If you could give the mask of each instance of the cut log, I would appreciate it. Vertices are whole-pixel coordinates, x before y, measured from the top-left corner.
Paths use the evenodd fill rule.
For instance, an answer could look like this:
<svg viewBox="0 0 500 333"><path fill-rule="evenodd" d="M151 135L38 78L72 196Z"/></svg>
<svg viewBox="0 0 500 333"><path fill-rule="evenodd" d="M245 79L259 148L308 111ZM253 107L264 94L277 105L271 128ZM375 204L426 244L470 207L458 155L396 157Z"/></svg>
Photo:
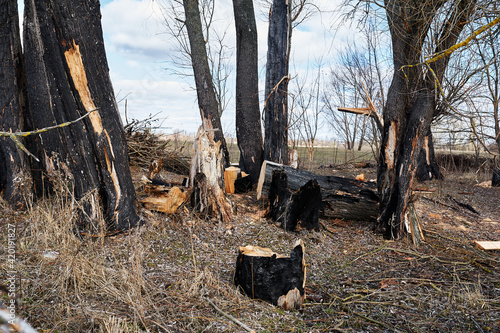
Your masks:
<svg viewBox="0 0 500 333"><path fill-rule="evenodd" d="M240 247L236 264L236 268L234 280L235 284L241 288L245 294L254 299L259 299L281 307L286 310L297 309L301 307L305 296L306 267L304 256L305 250L303 242L299 240L292 251L290 257L283 256L275 253L268 248L264 248L253 246Z"/></svg>
<svg viewBox="0 0 500 333"><path fill-rule="evenodd" d="M485 250L500 250L500 241L475 241L475 245L480 249Z"/></svg>
<svg viewBox="0 0 500 333"><path fill-rule="evenodd" d="M257 199L268 199L271 183L273 170L279 169L284 171L287 174L288 186L291 191L296 191L310 180L316 179L321 189L322 203L322 207L320 211L320 215L328 217L351 220L374 221L378 215L378 203L379 197L377 192L375 183L358 181L357 180L334 176L323 176L268 161L264 161L261 171L257 189Z"/></svg>
<svg viewBox="0 0 500 333"><path fill-rule="evenodd" d="M296 192L291 191L288 186L287 175L283 170L274 170L273 173L269 197L270 203L270 208L268 217L275 221L280 222L283 229L287 231L295 231L298 225L308 230L319 230L319 210L321 206L321 192L320 187L315 179L310 180Z"/></svg>
<svg viewBox="0 0 500 333"><path fill-rule="evenodd" d="M241 171L238 167L231 166L231 167L226 168L224 172L224 180L226 193L235 193L235 181L238 177Z"/></svg>
<svg viewBox="0 0 500 333"><path fill-rule="evenodd" d="M221 146L221 141L215 143L210 131L205 131L201 126L194 143L194 154L191 166L191 184L193 187L191 198L192 205L197 213L215 216L225 223L233 218L233 208L231 202L226 198L225 189L223 178L224 168L224 152Z"/></svg>
<svg viewBox="0 0 500 333"><path fill-rule="evenodd" d="M167 214L171 214L176 212L179 207L187 200L187 194L178 187L173 187L166 193L161 195L148 197L141 200L140 201L146 209L162 212Z"/></svg>

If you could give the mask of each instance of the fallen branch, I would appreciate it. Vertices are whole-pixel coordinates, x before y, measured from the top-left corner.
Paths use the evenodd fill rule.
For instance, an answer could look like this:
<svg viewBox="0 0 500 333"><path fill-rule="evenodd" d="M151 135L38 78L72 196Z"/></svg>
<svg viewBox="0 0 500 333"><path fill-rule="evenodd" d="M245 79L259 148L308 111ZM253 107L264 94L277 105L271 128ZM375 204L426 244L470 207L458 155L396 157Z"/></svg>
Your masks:
<svg viewBox="0 0 500 333"><path fill-rule="evenodd" d="M75 123L83 119L88 116L93 112L98 111L97 107L96 109L90 111L75 120L56 125L43 128L38 130L23 132L6 132L0 131L0 137L8 137L23 151L27 154L32 157L39 163L39 159L26 149L26 147L19 141L18 137L25 137L33 135L38 134L54 129L65 127Z"/></svg>
<svg viewBox="0 0 500 333"><path fill-rule="evenodd" d="M231 315L226 313L217 307L209 298L205 297L205 298L210 305L217 311L225 317L237 324L239 325L246 330L251 333L255 333L255 331Z"/></svg>

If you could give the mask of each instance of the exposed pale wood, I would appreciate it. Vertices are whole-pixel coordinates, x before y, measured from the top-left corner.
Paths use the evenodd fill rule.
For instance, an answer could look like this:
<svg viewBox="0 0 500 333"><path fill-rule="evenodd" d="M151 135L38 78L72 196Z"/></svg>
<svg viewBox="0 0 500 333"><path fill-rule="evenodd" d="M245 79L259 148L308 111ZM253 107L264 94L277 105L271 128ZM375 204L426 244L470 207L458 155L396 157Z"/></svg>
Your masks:
<svg viewBox="0 0 500 333"><path fill-rule="evenodd" d="M162 195L147 197L139 201L148 209L170 214L175 213L181 204L182 205L187 199L187 194L177 187L172 187L168 193Z"/></svg>
<svg viewBox="0 0 500 333"><path fill-rule="evenodd" d="M475 245L479 248L483 250L500 250L500 241L475 241Z"/></svg>
<svg viewBox="0 0 500 333"><path fill-rule="evenodd" d="M224 181L226 193L235 193L235 187L234 185L235 181L238 177L241 171L240 168L231 166L231 167L226 168L224 172Z"/></svg>
<svg viewBox="0 0 500 333"><path fill-rule="evenodd" d="M212 133L200 127L194 143L194 155L192 160L190 180L193 190L191 197L192 205L198 213L211 215L215 216L224 222L230 221L233 217L233 209L232 204L226 197L223 181L224 167L224 151L221 146L221 141L214 142Z"/></svg>
<svg viewBox="0 0 500 333"><path fill-rule="evenodd" d="M239 253L236 264L236 270L234 280L235 284L240 287L250 298L263 300L288 310L300 308L305 298L306 265L304 257L305 251L303 242L299 239L296 243L289 257L277 254L268 248L263 248L256 246L239 247Z"/></svg>

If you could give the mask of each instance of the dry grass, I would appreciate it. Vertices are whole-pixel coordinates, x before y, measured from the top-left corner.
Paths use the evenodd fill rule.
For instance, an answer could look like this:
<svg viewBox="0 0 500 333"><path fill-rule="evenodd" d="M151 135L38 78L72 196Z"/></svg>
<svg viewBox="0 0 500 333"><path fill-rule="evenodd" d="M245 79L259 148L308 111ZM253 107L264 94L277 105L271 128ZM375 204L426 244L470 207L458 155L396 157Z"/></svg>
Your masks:
<svg viewBox="0 0 500 333"><path fill-rule="evenodd" d="M355 223L337 220L324 220L330 231L288 233L259 216L262 205L250 195L236 195L230 196L239 214L228 226L214 220L201 220L185 211L171 216L154 213L145 214L146 224L125 234L108 237L86 237L74 232L78 205L64 189L63 181L58 196L33 202L28 212L16 214L0 201L0 227L5 235L6 223L16 223L17 229L18 313L42 332L244 332L243 328L225 318L207 302L207 298L254 330L266 332L378 332L382 331L421 332L435 331L470 332L500 331L500 260L497 252L478 251L471 243L476 238L499 240L500 232L500 215L495 209L500 202L498 189L475 189L472 179L451 178L444 183L432 182L425 185L437 189L434 195L440 200L445 200L447 194L462 191L477 194L457 198L463 201L468 198L483 215L478 217L423 200L418 201L417 209L422 217L427 242L415 249L408 240L391 242L372 232L372 223ZM285 311L265 303L251 300L239 293L232 283L237 247L250 244L268 247L279 253L287 254L298 237L306 243L306 261L308 265L307 300L302 310ZM490 201L473 201L485 197ZM2 259L2 276L6 270Z"/></svg>

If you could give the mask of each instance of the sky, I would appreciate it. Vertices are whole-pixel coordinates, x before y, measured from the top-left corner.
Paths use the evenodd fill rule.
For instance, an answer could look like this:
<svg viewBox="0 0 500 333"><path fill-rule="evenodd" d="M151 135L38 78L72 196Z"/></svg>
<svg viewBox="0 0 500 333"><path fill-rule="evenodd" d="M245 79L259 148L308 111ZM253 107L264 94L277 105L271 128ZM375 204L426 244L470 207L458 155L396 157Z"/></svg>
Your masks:
<svg viewBox="0 0 500 333"><path fill-rule="evenodd" d="M175 41L167 32L163 22L162 9L158 1L146 0L103 0L101 4L102 20L105 43L112 81L122 114L124 110L123 97L127 99L127 119L142 119L151 114L159 113L158 117L165 119L162 126L167 133L180 129L189 132L195 132L200 125L201 121L191 78L183 78L173 74L175 67L171 60L176 54ZM315 0L322 13L317 13L297 28L292 35L292 58L291 71L292 76L305 71L308 64L312 67L317 58L322 57L325 63L332 59L334 49L349 38L350 32L348 28L342 31L329 29L335 19L335 9L338 1L328 0ZM236 54L232 1L228 0L216 0L214 24L219 31L225 31L227 35L225 41L231 54L231 76L228 81L229 96L234 95L235 58ZM258 2L254 1L257 18L259 49L259 65L261 81L261 101L263 96L267 43L267 33L268 25L264 18L265 9L258 7ZM223 129L226 134L234 135L234 100L231 99L222 117Z"/></svg>
<svg viewBox="0 0 500 333"><path fill-rule="evenodd" d="M177 69L171 59L177 55L175 40L166 31L161 3L157 0L101 0L101 7L103 31L110 74L122 117L125 123L125 99L127 103L127 119L143 119L153 115L162 120L162 131L169 134L180 129L194 134L201 123L192 77L181 77L174 73ZM292 78L309 73L321 57L325 74L328 67L334 62L336 52L349 41L354 39L353 26L335 24L338 20L338 6L341 0L314 0L315 5L320 10L294 30L292 37L292 56L290 70ZM223 42L227 44L228 55L231 71L228 82L229 104L222 117L223 129L226 135L235 135L234 117L235 63L236 52L232 0L216 0L214 25L218 31L227 33ZM262 108L267 44L267 29L266 14L268 10L263 7L258 0L254 0L258 33L260 87ZM330 135L326 124L320 134L326 138ZM24 10L20 3L20 11Z"/></svg>

